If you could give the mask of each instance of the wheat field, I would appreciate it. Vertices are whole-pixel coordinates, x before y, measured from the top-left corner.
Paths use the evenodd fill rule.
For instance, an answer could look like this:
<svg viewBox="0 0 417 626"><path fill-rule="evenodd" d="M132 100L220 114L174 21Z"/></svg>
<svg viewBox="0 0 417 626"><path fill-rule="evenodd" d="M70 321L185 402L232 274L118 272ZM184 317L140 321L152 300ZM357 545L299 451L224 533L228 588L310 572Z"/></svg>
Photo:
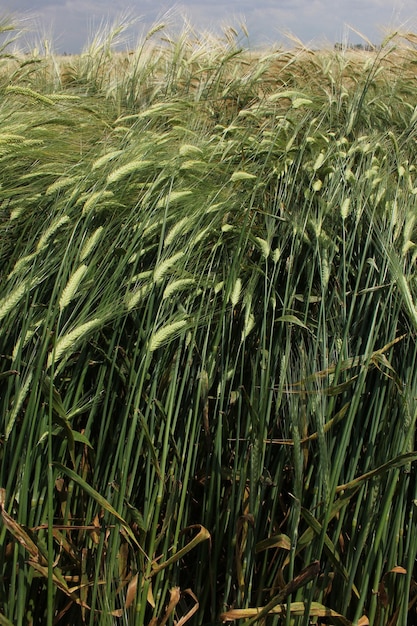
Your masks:
<svg viewBox="0 0 417 626"><path fill-rule="evenodd" d="M218 37L197 33L188 25L175 37L160 23L128 53L114 48L122 26L99 34L81 55L18 54L6 39L0 55L0 625L205 625L411 625L417 623L416 447L417 349L417 192L416 147L417 132L416 34L395 32L377 49L360 52L346 48L311 50L299 45L262 51L247 49L232 27ZM1 21L2 34L14 33L12 23Z"/></svg>

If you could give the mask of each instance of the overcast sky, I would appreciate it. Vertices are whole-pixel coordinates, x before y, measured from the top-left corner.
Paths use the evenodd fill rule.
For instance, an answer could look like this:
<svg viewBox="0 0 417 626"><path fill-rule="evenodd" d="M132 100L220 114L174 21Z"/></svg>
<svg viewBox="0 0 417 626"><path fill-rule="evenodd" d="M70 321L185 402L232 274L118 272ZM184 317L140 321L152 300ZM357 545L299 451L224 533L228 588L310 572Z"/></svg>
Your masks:
<svg viewBox="0 0 417 626"><path fill-rule="evenodd" d="M127 45L132 48L138 35L149 29L156 21L163 21L168 12L169 20L179 21L179 15L185 15L197 31L220 31L222 26L238 26L243 20L249 32L249 45L257 46L285 43L284 32L290 32L305 44L314 46L348 40L353 43L360 43L360 38L349 27L357 30L374 43L380 43L387 32L400 27L405 30L417 32L417 0L183 0L177 3L162 0L0 0L0 14L12 14L24 19L22 24L26 30L39 35L39 42L44 38L52 41L55 52L77 53L85 47L103 23L115 23L128 13L131 17L138 18L135 28L129 30L130 41Z"/></svg>

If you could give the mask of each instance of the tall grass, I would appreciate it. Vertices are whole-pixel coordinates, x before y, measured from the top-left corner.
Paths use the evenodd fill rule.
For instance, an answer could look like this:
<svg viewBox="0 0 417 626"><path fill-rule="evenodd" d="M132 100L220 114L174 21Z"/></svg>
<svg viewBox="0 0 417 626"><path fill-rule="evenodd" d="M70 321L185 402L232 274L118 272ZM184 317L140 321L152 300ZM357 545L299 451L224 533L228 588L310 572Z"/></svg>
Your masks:
<svg viewBox="0 0 417 626"><path fill-rule="evenodd" d="M262 56L241 47L230 30L220 40L186 30L174 39L161 24L129 54L112 52L112 34L74 58L2 58L0 89L0 350L1 624L215 624L234 619L243 624L337 623L402 624L415 621L415 506L416 332L415 105L413 36L388 40L381 50L359 55L348 51L276 50Z"/></svg>

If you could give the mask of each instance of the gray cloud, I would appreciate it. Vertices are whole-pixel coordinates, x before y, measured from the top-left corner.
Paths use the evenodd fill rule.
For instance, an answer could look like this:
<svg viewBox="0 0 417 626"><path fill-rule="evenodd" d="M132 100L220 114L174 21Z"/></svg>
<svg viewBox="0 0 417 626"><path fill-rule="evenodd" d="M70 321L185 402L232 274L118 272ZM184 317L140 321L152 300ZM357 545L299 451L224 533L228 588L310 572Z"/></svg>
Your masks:
<svg viewBox="0 0 417 626"><path fill-rule="evenodd" d="M173 13L173 2L165 0L2 0L3 11L12 12L18 15L33 15L32 30L42 36L46 33L53 38L57 51L77 52L84 47L103 22L116 21L128 12L139 18L137 26L129 31L133 41L137 32L149 27L166 13L181 15L185 13L196 30L219 30L221 26L228 25L237 26L241 20L245 22L249 31L251 44L282 42L283 32L290 31L307 44L316 40L334 42L348 35L348 25L352 25L366 37L377 43L382 39L384 28L393 29L405 24L411 31L415 12L415 0L259 0L231 0L225 5L224 0L179 0ZM352 32L350 37L357 41L359 37ZM27 29L29 21L25 20L24 24Z"/></svg>

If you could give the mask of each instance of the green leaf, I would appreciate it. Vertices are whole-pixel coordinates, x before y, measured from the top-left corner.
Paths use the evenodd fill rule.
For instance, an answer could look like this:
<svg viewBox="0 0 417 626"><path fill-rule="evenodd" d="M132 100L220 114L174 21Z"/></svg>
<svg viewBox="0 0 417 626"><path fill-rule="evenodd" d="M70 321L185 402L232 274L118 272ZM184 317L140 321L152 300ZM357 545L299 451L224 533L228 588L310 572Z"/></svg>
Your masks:
<svg viewBox="0 0 417 626"><path fill-rule="evenodd" d="M391 469L403 467L409 463L417 460L417 451L407 453L399 456L373 470L370 471L342 485L339 485L336 489L336 493L338 493L358 487L362 483L372 478L383 474Z"/></svg>
<svg viewBox="0 0 417 626"><path fill-rule="evenodd" d="M67 475L72 480L76 483L106 511L116 518L120 523L126 533L132 541L140 550L145 557L149 560L147 556L138 542L133 532L128 524L124 519L105 498L92 487L81 477L74 471L57 462L56 461L53 465L60 471Z"/></svg>
<svg viewBox="0 0 417 626"><path fill-rule="evenodd" d="M273 548L280 548L288 551L291 550L291 538L284 534L278 534L263 540L257 543L255 549L257 553Z"/></svg>
<svg viewBox="0 0 417 626"><path fill-rule="evenodd" d="M289 314L278 317L275 321L277 322L290 323L295 324L307 330L309 330L309 328L298 318L294 315Z"/></svg>
<svg viewBox="0 0 417 626"><path fill-rule="evenodd" d="M324 548L326 553L330 560L337 570L343 577L347 581L349 581L349 573L341 561L340 556L329 536L326 533L324 537ZM316 535L320 537L323 531L322 525L308 510L301 506L301 515ZM355 585L351 588L359 599L360 595L359 592Z"/></svg>

